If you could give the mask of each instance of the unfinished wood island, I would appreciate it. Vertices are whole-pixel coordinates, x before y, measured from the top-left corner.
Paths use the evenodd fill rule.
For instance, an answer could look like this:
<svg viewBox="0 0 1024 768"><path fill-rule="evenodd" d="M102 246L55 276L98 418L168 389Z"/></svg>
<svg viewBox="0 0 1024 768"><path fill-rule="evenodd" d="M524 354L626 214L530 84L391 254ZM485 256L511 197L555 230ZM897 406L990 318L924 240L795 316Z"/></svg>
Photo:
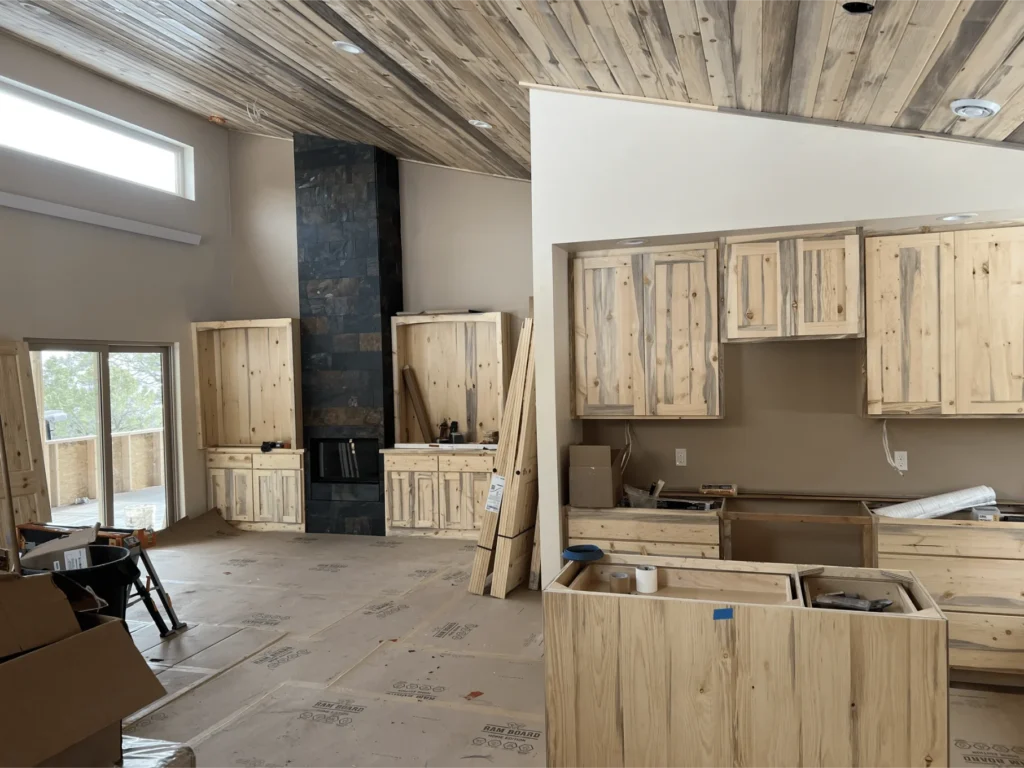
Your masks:
<svg viewBox="0 0 1024 768"><path fill-rule="evenodd" d="M942 518L929 520L888 518L874 513L879 567L911 570L928 590L949 620L949 664L955 669L973 673L998 674L1002 683L1024 685L1024 524L1010 522L974 521L966 511ZM1024 514L1024 507L999 503L1000 510Z"/></svg>
<svg viewBox="0 0 1024 768"><path fill-rule="evenodd" d="M569 563L544 593L547 754L548 766L948 766L948 698L946 620L921 583L909 572L840 567L710 561L684 558L607 555L596 563ZM894 601L884 613L840 611L810 607L815 595L841 590ZM610 593L610 573L633 572L638 565L657 566L659 591L650 595Z"/></svg>

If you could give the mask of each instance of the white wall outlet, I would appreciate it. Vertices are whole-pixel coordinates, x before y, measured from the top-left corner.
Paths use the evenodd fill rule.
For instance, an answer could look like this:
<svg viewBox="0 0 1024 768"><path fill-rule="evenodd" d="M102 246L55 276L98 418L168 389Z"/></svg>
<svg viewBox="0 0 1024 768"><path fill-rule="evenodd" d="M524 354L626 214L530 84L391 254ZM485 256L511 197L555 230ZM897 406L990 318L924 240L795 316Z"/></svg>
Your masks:
<svg viewBox="0 0 1024 768"><path fill-rule="evenodd" d="M900 471L908 471L908 451L895 451L893 455L896 466Z"/></svg>
<svg viewBox="0 0 1024 768"><path fill-rule="evenodd" d="M675 462L676 466L687 466L687 452L685 448L676 448L675 451Z"/></svg>

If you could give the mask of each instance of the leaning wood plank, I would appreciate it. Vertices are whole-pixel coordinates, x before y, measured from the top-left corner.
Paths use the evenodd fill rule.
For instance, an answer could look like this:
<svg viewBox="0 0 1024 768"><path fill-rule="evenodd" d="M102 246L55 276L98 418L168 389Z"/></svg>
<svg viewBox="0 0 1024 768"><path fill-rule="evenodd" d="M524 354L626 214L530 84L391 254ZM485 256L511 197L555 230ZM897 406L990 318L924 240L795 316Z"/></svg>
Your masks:
<svg viewBox="0 0 1024 768"><path fill-rule="evenodd" d="M48 522L51 516L42 448L42 442L28 347L24 342L0 341L0 421L6 456L5 463L15 523Z"/></svg>
<svg viewBox="0 0 1024 768"><path fill-rule="evenodd" d="M535 527L533 537L533 543L530 567L528 587L531 590L540 590L540 585L541 574L540 567L540 532L539 527Z"/></svg>
<svg viewBox="0 0 1024 768"><path fill-rule="evenodd" d="M21 573L20 565L17 526L14 514L14 502L8 477L6 448L4 442L4 432L2 420L0 420L0 549L4 550L8 570L15 573Z"/></svg>
<svg viewBox="0 0 1024 768"><path fill-rule="evenodd" d="M522 395L525 382L530 348L532 344L533 320L528 318L523 324L514 365L508 400L503 413L494 473L504 480L510 476L512 463L517 449L522 403ZM497 535L500 507L498 511L477 510L476 517L482 521L468 591L473 594L484 595L488 577L491 573L494 556L494 546Z"/></svg>
<svg viewBox="0 0 1024 768"><path fill-rule="evenodd" d="M415 371L407 364L403 369L403 379L405 387L413 406L413 411L419 427L421 436L425 442L433 442L433 429L418 383Z"/></svg>

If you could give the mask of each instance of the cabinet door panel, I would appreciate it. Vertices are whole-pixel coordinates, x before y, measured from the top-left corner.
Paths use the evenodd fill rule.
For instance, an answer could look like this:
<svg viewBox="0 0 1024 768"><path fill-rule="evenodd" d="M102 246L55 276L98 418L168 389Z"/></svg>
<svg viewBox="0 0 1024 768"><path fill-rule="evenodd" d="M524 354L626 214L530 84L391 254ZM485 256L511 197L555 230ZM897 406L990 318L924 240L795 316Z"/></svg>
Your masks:
<svg viewBox="0 0 1024 768"><path fill-rule="evenodd" d="M867 324L867 414L953 414L958 412L955 402L955 385L957 348L954 327L954 278L953 235L949 233L928 234L871 238L867 240L866 267Z"/></svg>
<svg viewBox="0 0 1024 768"><path fill-rule="evenodd" d="M705 245L698 248L648 255L644 281L651 286L645 293L646 356L646 397L649 414L659 416L715 416L720 414L717 278L717 251L714 245Z"/></svg>
<svg viewBox="0 0 1024 768"><path fill-rule="evenodd" d="M466 522L465 528L479 530L482 525L483 516L493 474L492 472L463 473L462 484L463 504L466 511L464 518Z"/></svg>
<svg viewBox="0 0 1024 768"><path fill-rule="evenodd" d="M439 476L438 500L440 527L446 529L464 529L463 521L466 511L463 506L462 489L462 483L463 473L457 472L441 472Z"/></svg>
<svg viewBox="0 0 1024 768"><path fill-rule="evenodd" d="M727 338L734 339L774 338L789 335L791 330L784 324L790 313L782 311L785 304L783 289L792 284L781 276L780 241L734 244L729 246L726 266L727 316Z"/></svg>
<svg viewBox="0 0 1024 768"><path fill-rule="evenodd" d="M273 470L253 470L253 481L255 488L255 500L254 519L258 522L280 522L281 501L280 472Z"/></svg>
<svg viewBox="0 0 1024 768"><path fill-rule="evenodd" d="M232 510L232 520L254 521L253 470L228 470L232 496L230 505Z"/></svg>
<svg viewBox="0 0 1024 768"><path fill-rule="evenodd" d="M303 517L302 513L303 509L302 500L303 476L302 471L290 470L277 470L280 477L281 495L281 502L280 521L284 523L298 523L302 521Z"/></svg>
<svg viewBox="0 0 1024 768"><path fill-rule="evenodd" d="M208 497L207 506L211 508L217 508L225 519L230 519L233 512L231 498L231 489L228 479L229 470L218 468L208 469Z"/></svg>
<svg viewBox="0 0 1024 768"><path fill-rule="evenodd" d="M412 527L412 512L415 506L413 494L414 488L412 481L414 473L402 471L388 471L387 476L387 504L388 524L392 527Z"/></svg>
<svg viewBox="0 0 1024 768"><path fill-rule="evenodd" d="M414 472L412 481L413 493L413 508L411 512L412 526L419 528L440 528L440 521L438 513L438 472Z"/></svg>
<svg viewBox="0 0 1024 768"><path fill-rule="evenodd" d="M806 240L796 240L796 265L799 296L794 308L795 334L799 336L830 335L858 335L863 332L861 307L862 303L860 241L856 234L840 239Z"/></svg>
<svg viewBox="0 0 1024 768"><path fill-rule="evenodd" d="M641 300L643 257L638 254L621 256L585 256L574 258L573 267L576 415L624 416L643 415L645 410Z"/></svg>
<svg viewBox="0 0 1024 768"><path fill-rule="evenodd" d="M956 263L956 370L957 412L961 414L1024 415L1024 228L1016 228L957 232L955 241Z"/></svg>

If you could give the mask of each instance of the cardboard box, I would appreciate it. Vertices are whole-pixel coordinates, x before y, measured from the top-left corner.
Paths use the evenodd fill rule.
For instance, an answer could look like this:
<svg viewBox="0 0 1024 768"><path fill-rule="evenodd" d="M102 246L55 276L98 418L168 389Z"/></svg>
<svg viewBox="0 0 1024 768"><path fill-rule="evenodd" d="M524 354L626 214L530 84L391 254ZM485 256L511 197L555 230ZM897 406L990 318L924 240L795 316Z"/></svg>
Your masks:
<svg viewBox="0 0 1024 768"><path fill-rule="evenodd" d="M578 507L607 508L618 506L622 498L621 450L614 450L609 446L583 445L570 445L569 493L570 505Z"/></svg>
<svg viewBox="0 0 1024 768"><path fill-rule="evenodd" d="M996 766L1019 767L1024 765L1024 694L960 688L950 689L950 725L949 740L950 746L949 765L954 767L963 766Z"/></svg>
<svg viewBox="0 0 1024 768"><path fill-rule="evenodd" d="M92 566L89 545L94 543L99 526L97 523L94 527L76 531L66 536L43 543L25 552L21 557L21 566L26 569L57 571L71 570L84 568Z"/></svg>
<svg viewBox="0 0 1024 768"><path fill-rule="evenodd" d="M82 612L76 616L49 574L25 577L8 577L0 580L0 601L5 612L0 621L0 640L10 649L17 644L22 650L0 662L0 720L5 734L17 734L17 738L0 738L0 766L72 765L110 765L120 757L120 720L166 694L164 689L135 646L122 620Z"/></svg>

